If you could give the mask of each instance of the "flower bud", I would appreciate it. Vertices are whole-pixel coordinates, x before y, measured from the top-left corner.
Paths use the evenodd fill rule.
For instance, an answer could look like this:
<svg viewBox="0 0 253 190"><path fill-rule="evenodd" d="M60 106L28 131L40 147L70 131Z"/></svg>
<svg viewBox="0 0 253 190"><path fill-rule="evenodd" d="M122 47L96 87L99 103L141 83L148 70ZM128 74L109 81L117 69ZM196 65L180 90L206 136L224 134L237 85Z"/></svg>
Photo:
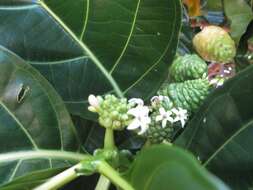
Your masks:
<svg viewBox="0 0 253 190"><path fill-rule="evenodd" d="M129 123L131 119L127 112L132 107L128 103L126 99L120 99L113 95L106 95L104 99L103 98L99 96L95 97L96 96L93 95L89 96L89 103L92 105L87 108L92 112L97 112L99 116L98 120L101 126L105 127L106 128L110 128L116 130L121 130L125 128ZM94 107L97 106L99 107Z"/></svg>
<svg viewBox="0 0 253 190"><path fill-rule="evenodd" d="M99 107L99 101L96 96L92 95L89 95L88 100L89 104L93 107L95 108Z"/></svg>

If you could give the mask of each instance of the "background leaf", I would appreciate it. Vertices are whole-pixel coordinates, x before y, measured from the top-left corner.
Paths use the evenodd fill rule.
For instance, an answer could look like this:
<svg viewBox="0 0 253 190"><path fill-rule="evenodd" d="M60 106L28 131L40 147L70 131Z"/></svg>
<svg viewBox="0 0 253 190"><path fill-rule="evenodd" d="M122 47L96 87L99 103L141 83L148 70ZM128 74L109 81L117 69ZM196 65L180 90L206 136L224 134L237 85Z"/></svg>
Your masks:
<svg viewBox="0 0 253 190"><path fill-rule="evenodd" d="M253 14L250 6L243 0L224 0L224 10L226 15L230 21L231 23L231 36L238 44L241 37L246 31L247 28L249 24L253 18Z"/></svg>
<svg viewBox="0 0 253 190"><path fill-rule="evenodd" d="M253 86L251 81L253 80L253 66L250 66L225 83L224 86L214 91L207 99L198 112L191 121L181 136L177 139L176 144L188 149L196 155L206 167L230 184L235 189L247 189L253 187L252 178L252 171L253 151L251 147L253 128L253 108L252 110L253 101L252 97L253 93Z"/></svg>
<svg viewBox="0 0 253 190"><path fill-rule="evenodd" d="M50 172L56 169L65 168L85 158L84 154L79 153L84 151L82 148L81 143L74 126L62 100L48 82L32 67L14 54L0 46L0 137L0 185L3 185L32 172L36 172L48 170Z"/></svg>
<svg viewBox="0 0 253 190"><path fill-rule="evenodd" d="M94 63L94 58L87 54L87 45L116 81L122 90L127 96L131 96L147 98L153 95L167 76L167 69L173 58L177 47L179 30L181 21L181 7L180 0L147 0L143 1L139 0L110 0L106 1L96 0L78 0L74 1L70 0L52 0L38 1L2 0L0 3L0 44L10 49L22 57L40 71L51 83L60 94L71 112L82 117L91 118L86 108L87 104L86 99L89 94L102 94L111 92L112 88L109 82Z"/></svg>
<svg viewBox="0 0 253 190"><path fill-rule="evenodd" d="M150 148L145 149L138 154L129 173L128 174L128 178L136 190L158 190L187 190L191 189L198 190L228 190L228 188L219 180L212 175L207 172L198 162L193 156L182 150L178 148L167 145L158 145Z"/></svg>

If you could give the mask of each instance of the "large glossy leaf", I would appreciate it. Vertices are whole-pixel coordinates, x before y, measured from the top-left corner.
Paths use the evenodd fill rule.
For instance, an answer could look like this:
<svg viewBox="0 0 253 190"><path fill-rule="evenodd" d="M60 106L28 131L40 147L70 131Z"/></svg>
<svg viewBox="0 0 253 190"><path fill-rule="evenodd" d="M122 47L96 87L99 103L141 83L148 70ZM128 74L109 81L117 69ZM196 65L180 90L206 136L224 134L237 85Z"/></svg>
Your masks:
<svg viewBox="0 0 253 190"><path fill-rule="evenodd" d="M167 75L167 69L176 51L181 20L181 9L180 0L111 0L104 1L98 0L47 0L43 1L35 0L0 0L0 44L10 49L28 61L42 73L53 85L63 98L68 107L72 113L87 117L86 99L89 94L103 94L112 90L108 77L112 76L126 95L146 98L154 94Z"/></svg>
<svg viewBox="0 0 253 190"><path fill-rule="evenodd" d="M241 72L235 77L226 82L224 86L214 91L207 99L199 111L194 117L183 134L178 138L176 144L177 144L193 152L202 162L206 167L225 180L235 189L247 189L253 186L252 180L253 162L252 133L253 135L253 111L252 107L253 103L253 66L249 66L246 70Z"/></svg>
<svg viewBox="0 0 253 190"><path fill-rule="evenodd" d="M78 153L81 149L81 142L78 137L69 115L62 100L48 82L33 68L28 64L26 64L23 60L4 48L0 46L0 135L0 185L3 185L32 172L36 172L53 169L64 168L70 166L86 157L82 154Z"/></svg>
<svg viewBox="0 0 253 190"><path fill-rule="evenodd" d="M128 178L136 190L178 190L228 190L228 188L218 179L206 171L198 162L192 155L176 147L172 147L168 145L159 145L149 148L145 149L139 154L133 164L132 168L128 174Z"/></svg>
<svg viewBox="0 0 253 190"><path fill-rule="evenodd" d="M234 40L235 40L238 44L241 37L246 31L247 28L249 24L252 20L253 18L253 14L250 6L243 0L224 0L224 8L226 16L227 16L231 23L231 34Z"/></svg>

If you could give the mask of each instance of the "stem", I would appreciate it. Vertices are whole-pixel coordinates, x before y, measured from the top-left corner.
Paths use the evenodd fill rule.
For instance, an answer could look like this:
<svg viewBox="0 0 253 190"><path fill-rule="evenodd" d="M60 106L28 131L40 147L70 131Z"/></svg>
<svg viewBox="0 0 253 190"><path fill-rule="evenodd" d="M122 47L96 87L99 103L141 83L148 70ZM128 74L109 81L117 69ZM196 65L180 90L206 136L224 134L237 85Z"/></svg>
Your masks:
<svg viewBox="0 0 253 190"><path fill-rule="evenodd" d="M106 128L104 140L104 149L116 149L114 138L114 133L113 129L109 128ZM95 190L108 190L109 186L110 186L110 182L107 178L102 175L101 175L97 183Z"/></svg>
<svg viewBox="0 0 253 190"><path fill-rule="evenodd" d="M134 188L123 178L119 175L119 173L106 162L104 161L99 161L97 164L97 171L106 177L113 183L117 186L123 189L124 190L134 190Z"/></svg>
<svg viewBox="0 0 253 190"><path fill-rule="evenodd" d="M110 182L105 176L101 175L96 186L95 190L108 190L110 186Z"/></svg>
<svg viewBox="0 0 253 190"><path fill-rule="evenodd" d="M114 138L114 133L113 129L109 128L106 128L104 142L104 148L107 149L114 149L116 148Z"/></svg>
<svg viewBox="0 0 253 190"><path fill-rule="evenodd" d="M51 158L65 160L73 161L76 163L77 163L83 160L91 157L90 155L77 153L73 152L64 151L60 150L34 150L30 151L22 151L11 153L1 154L0 157L0 163L3 163L7 161L13 161L23 159L28 159L45 158Z"/></svg>
<svg viewBox="0 0 253 190"><path fill-rule="evenodd" d="M54 190L59 188L70 182L76 178L79 177L78 172L77 174L76 169L80 169L82 167L82 163L81 165L80 163L68 169L57 175L53 177L43 184L35 188L34 190Z"/></svg>

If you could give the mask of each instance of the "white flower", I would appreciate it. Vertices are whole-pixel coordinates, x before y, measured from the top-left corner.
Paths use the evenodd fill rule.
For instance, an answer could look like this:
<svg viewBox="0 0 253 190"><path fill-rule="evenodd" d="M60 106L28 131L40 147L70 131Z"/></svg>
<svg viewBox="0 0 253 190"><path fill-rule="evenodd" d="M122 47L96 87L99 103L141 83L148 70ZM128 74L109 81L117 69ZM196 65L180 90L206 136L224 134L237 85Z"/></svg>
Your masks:
<svg viewBox="0 0 253 190"><path fill-rule="evenodd" d="M88 101L90 105L88 108L89 111L93 112L97 112L97 110L99 107L99 103L100 103L98 98L94 95L91 94L90 96L89 94Z"/></svg>
<svg viewBox="0 0 253 190"><path fill-rule="evenodd" d="M207 79L208 77L207 73L204 73L202 76L203 79Z"/></svg>
<svg viewBox="0 0 253 190"><path fill-rule="evenodd" d="M175 120L171 117L172 113L171 111L167 111L163 108L160 108L159 111L160 113L161 114L156 117L156 121L162 121L162 127L165 128L168 120L170 122L173 123L174 121Z"/></svg>
<svg viewBox="0 0 253 190"><path fill-rule="evenodd" d="M180 121L181 123L182 128L184 128L186 122L188 117L187 110L181 108L175 109L177 108L173 108L171 111L174 113L176 117L174 118L174 122Z"/></svg>
<svg viewBox="0 0 253 190"><path fill-rule="evenodd" d="M96 96L91 94L90 96L89 94L88 100L89 104L94 107L98 107L99 106L99 102Z"/></svg>
<svg viewBox="0 0 253 190"><path fill-rule="evenodd" d="M143 106L144 105L144 101L142 99L138 98L133 98L128 101L128 102L132 104L137 104L135 105Z"/></svg>
<svg viewBox="0 0 253 190"><path fill-rule="evenodd" d="M170 101L168 97L167 96L163 96L159 95L160 96L153 96L151 99L152 104L154 102L166 100L166 101Z"/></svg>
<svg viewBox="0 0 253 190"><path fill-rule="evenodd" d="M220 78L222 79L216 78L215 78L211 80L210 83L211 85L215 85L216 89L217 88L223 85L224 83L224 79Z"/></svg>
<svg viewBox="0 0 253 190"><path fill-rule="evenodd" d="M149 110L147 106L138 105L137 107L133 108L128 111L128 114L133 115L135 117L128 127L126 128L129 130L134 130L140 128L140 130L138 134L140 135L144 133L145 133L148 128L148 127L151 122L151 120L148 114L149 114Z"/></svg>

